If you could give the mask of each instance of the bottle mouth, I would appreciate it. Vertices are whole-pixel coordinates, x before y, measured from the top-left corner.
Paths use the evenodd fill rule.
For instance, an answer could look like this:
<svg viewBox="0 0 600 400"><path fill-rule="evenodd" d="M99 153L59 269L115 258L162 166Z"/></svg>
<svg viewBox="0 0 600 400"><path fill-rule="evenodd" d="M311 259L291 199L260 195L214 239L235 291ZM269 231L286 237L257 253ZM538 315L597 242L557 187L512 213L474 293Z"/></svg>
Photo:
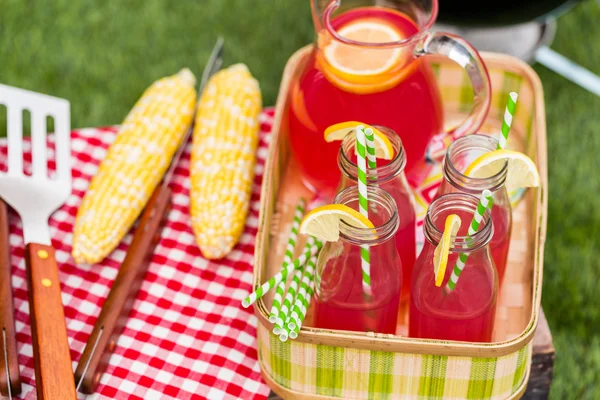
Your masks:
<svg viewBox="0 0 600 400"><path fill-rule="evenodd" d="M433 201L429 206L424 223L424 234L428 241L436 247L442 238L445 221L445 217L451 214L463 214L467 213L469 217L467 221L462 220L462 226L469 226L473 216L477 209L479 203L479 199L473 195L462 193L452 193L441 196ZM485 246L490 242L494 232L493 225L491 218L491 213L488 209L484 215L478 231L473 236L463 235L456 235L449 251L457 253L473 252Z"/></svg>
<svg viewBox="0 0 600 400"><path fill-rule="evenodd" d="M369 218L376 228L361 228L353 226L343 221L340 221L340 238L347 242L357 245L378 245L388 240L394 236L399 226L399 218L395 201L386 191L378 187L369 186L367 189L367 194L369 201ZM337 194L333 202L336 204L343 204L359 212L359 195L358 186L350 186Z"/></svg>
<svg viewBox="0 0 600 400"><path fill-rule="evenodd" d="M477 178L466 176L464 172L470 163L483 154L496 150L498 145L498 140L488 135L476 134L470 134L462 137L454 141L447 150L443 165L444 177L451 185L460 190L468 193L477 195L486 189L495 192L502 188L505 182L508 170L508 163L505 163L501 170L493 176L482 178Z"/></svg>
<svg viewBox="0 0 600 400"><path fill-rule="evenodd" d="M387 164L379 166L375 169L368 169L367 174L367 180L370 182L384 183L396 177L404 170L406 163L406 156L402 142L398 134L393 130L384 126L372 125L382 132L389 140L394 150L394 157ZM338 166L341 172L350 180L357 181L358 177L358 167L351 156L355 154L356 139L354 134L347 134L344 138L340 147L338 158Z"/></svg>
<svg viewBox="0 0 600 400"><path fill-rule="evenodd" d="M331 0L324 9L323 14L323 23L325 28L331 36L335 40L348 45L375 48L391 48L408 45L424 37L433 25L437 17L438 11L438 0L431 0L429 10L423 8L421 9L414 3L410 9L411 13L415 15L416 23L418 27L418 32L399 41L385 42L375 43L358 41L346 38L340 35L331 23L333 13L340 7L342 0ZM318 0L313 0L315 9L318 9Z"/></svg>

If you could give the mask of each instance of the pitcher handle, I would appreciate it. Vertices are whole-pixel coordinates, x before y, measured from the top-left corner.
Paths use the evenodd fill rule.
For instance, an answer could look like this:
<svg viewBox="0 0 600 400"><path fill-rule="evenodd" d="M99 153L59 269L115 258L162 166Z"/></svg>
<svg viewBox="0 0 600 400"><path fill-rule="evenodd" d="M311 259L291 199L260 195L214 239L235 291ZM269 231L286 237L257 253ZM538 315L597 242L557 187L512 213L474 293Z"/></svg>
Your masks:
<svg viewBox="0 0 600 400"><path fill-rule="evenodd" d="M474 92L474 97L473 108L467 119L460 125L449 132L453 139L469 134L475 133L483 123L489 109L491 101L491 86L487 70L477 50L465 40L455 35L442 32L434 32L426 35L415 48L414 55L417 57L428 55L441 55L449 58L459 64L467 73L471 81Z"/></svg>

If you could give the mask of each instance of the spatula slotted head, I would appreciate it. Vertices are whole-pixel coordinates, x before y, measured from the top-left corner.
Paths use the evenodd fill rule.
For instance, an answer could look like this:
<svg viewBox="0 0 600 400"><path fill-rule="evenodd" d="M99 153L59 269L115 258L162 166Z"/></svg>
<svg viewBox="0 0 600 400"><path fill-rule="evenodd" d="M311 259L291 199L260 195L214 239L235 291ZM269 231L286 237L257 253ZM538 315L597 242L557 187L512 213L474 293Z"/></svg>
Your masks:
<svg viewBox="0 0 600 400"><path fill-rule="evenodd" d="M67 100L40 94L0 84L0 104L7 107L8 172L0 172L0 196L19 213L23 221L25 243L32 242L46 244L51 243L46 222L50 215L65 202L71 192L70 108L70 104ZM23 110L29 110L31 117L31 137L32 171L31 176L25 175L23 167ZM48 116L53 117L55 130L55 156L56 172L51 179L48 174L48 149L46 139L46 120Z"/></svg>

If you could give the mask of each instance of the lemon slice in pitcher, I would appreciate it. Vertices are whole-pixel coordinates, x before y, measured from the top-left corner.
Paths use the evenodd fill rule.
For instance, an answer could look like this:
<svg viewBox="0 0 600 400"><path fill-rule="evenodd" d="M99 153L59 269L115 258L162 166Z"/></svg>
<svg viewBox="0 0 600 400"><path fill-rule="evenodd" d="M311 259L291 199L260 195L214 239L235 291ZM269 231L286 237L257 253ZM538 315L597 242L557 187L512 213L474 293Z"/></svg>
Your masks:
<svg viewBox="0 0 600 400"><path fill-rule="evenodd" d="M352 133L357 126L362 125L366 128L371 128L374 133L374 140L376 155L376 157L387 160L391 160L394 156L394 149L388 137L376 128L364 123L356 121L347 121L330 126L325 130L324 137L325 141L329 143L334 141L343 140L348 134Z"/></svg>
<svg viewBox="0 0 600 400"><path fill-rule="evenodd" d="M324 55L330 66L335 69L338 73L353 76L353 77L375 75L380 75L392 69L399 61L401 55L401 51L399 47L394 48L369 52L369 57L357 57L362 51L355 46L335 41L324 49ZM339 30L338 34L342 37L348 40L366 43L385 43L399 41L404 38L400 31L387 24L375 21L363 20L357 20L357 21L346 25Z"/></svg>
<svg viewBox="0 0 600 400"><path fill-rule="evenodd" d="M534 161L526 155L517 151L507 150L496 150L482 155L473 161L465 171L466 176L477 178L485 178L493 176L500 172L506 163L508 163L507 172L507 177L505 183L505 187L509 192L516 189L528 187L536 187L540 186L541 182L540 176Z"/></svg>
<svg viewBox="0 0 600 400"><path fill-rule="evenodd" d="M358 94L365 94L383 91L395 86L406 76L411 73L416 63L412 63L407 66L409 58L405 49L400 46L393 46L389 48L377 48L365 46L360 46L331 39L323 35L319 40L319 47L323 49L322 54L316 53L320 62L322 71L327 79L336 86L346 91ZM401 30L383 21L368 19L359 19L346 24L337 31L338 35L350 42L371 43L391 43L403 40L407 37Z"/></svg>
<svg viewBox="0 0 600 400"><path fill-rule="evenodd" d="M459 216L455 214L451 214L446 218L444 230L442 237L437 247L435 248L433 261L434 263L435 285L439 288L443 281L447 267L449 252L454 238L457 234L461 225L461 220Z"/></svg>
<svg viewBox="0 0 600 400"><path fill-rule="evenodd" d="M345 205L339 204L331 204L316 208L307 214L302 221L300 227L299 233L315 236L318 240L333 242L339 240L339 226L341 221L358 228L374 229L373 223L367 218L355 210Z"/></svg>

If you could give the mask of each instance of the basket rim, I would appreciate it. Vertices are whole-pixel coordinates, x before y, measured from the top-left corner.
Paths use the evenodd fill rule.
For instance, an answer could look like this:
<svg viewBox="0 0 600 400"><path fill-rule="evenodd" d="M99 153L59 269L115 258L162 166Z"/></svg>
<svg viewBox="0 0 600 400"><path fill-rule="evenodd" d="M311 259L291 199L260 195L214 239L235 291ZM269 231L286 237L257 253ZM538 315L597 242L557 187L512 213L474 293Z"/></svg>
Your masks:
<svg viewBox="0 0 600 400"><path fill-rule="evenodd" d="M545 109L543 88L539 77L528 64L512 56L497 53L481 52L481 56L486 64L502 67L521 74L531 84L534 93L536 134L538 166L543 185L537 190L536 203L538 212L537 219L539 228L534 242L537 249L534 253L532 312L529 322L521 334L514 338L500 342L484 343L432 340L434 339L417 339L388 334L369 334L360 332L336 331L303 326L296 340L308 343L333 346L352 347L362 349L395 352L457 356L486 357L498 357L518 351L533 339L538 321L542 287L544 248L546 237L548 188ZM265 171L272 171L277 158L273 150L278 148L280 138L278 132L285 110L287 92L294 70L301 61L307 57L313 46L307 45L296 51L287 62L278 94L273 125L274 131L270 145L269 154L265 164ZM267 261L259 249L263 248L265 239L269 232L265 210L270 197L272 184L271 179L265 179L262 184L258 230L254 256L253 287L259 286L262 282L262 270ZM261 324L268 328L273 326L268 320L269 310L261 297L254 305L255 313Z"/></svg>

